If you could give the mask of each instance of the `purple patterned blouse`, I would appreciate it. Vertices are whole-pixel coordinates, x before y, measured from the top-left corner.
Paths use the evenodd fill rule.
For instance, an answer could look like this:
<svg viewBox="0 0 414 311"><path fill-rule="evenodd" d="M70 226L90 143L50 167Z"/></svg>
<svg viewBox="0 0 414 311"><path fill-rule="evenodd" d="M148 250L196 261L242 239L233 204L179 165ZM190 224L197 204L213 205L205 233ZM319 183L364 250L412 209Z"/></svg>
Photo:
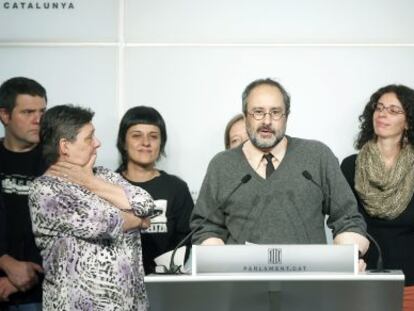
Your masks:
<svg viewBox="0 0 414 311"><path fill-rule="evenodd" d="M148 303L144 283L140 234L140 230L122 231L123 221L119 210L110 203L83 187L59 178L44 175L34 180L30 190L29 201L36 243L41 251L45 276L43 287L43 311L72 310L127 310L148 311ZM147 192L126 182L120 175L100 167L95 174L104 180L122 186L136 215L145 216L154 208L153 200Z"/></svg>

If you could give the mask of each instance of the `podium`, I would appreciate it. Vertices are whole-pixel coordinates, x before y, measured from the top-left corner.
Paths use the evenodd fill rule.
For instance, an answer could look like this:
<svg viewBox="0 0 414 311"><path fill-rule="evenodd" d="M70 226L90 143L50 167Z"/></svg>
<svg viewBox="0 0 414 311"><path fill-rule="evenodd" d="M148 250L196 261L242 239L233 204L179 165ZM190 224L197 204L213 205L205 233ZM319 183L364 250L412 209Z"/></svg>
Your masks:
<svg viewBox="0 0 414 311"><path fill-rule="evenodd" d="M311 310L324 311L367 311L371 310L380 311L400 311L402 307L402 298L404 282L404 275L399 271L393 271L381 273L331 272L294 272L211 273L194 273L194 267L191 275L152 275L144 277L152 311L278 311L307 311ZM212 257L219 261L214 252L218 250L212 249ZM350 256L349 260L355 261L354 255ZM304 257L304 263L298 263L305 265L308 259ZM285 247L277 245L283 252ZM298 250L304 246L297 245ZM193 260L193 265L198 263ZM290 264L285 261L284 265Z"/></svg>

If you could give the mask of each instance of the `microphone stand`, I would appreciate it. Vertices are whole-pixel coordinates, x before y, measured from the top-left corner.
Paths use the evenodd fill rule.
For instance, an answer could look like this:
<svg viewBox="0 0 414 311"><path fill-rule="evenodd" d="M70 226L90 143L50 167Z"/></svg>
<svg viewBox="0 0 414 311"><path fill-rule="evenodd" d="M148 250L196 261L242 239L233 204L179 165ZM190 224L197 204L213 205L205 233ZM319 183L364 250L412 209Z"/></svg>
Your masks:
<svg viewBox="0 0 414 311"><path fill-rule="evenodd" d="M230 192L222 203L218 207L211 210L203 220L180 241L174 249L171 255L170 262L170 267L168 268L164 266L165 272L162 274L182 274L181 269L181 265L176 265L174 262L175 255L179 247L183 246L187 241L208 219L213 213L220 209L226 204L228 200L238 188L242 185L247 183L251 179L251 175L249 174L242 177L242 178L235 188Z"/></svg>

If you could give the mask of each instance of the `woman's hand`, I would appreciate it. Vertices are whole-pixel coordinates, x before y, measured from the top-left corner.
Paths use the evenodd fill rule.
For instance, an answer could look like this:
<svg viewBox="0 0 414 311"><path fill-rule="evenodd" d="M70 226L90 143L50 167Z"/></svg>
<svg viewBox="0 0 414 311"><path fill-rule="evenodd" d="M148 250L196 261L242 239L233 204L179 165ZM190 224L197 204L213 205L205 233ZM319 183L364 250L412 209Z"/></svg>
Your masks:
<svg viewBox="0 0 414 311"><path fill-rule="evenodd" d="M93 167L96 160L97 155L92 155L92 156L88 163L84 166L82 166L63 161L60 161L49 167L47 172L48 174L66 179L71 182L88 188L97 180L93 173Z"/></svg>
<svg viewBox="0 0 414 311"><path fill-rule="evenodd" d="M134 229L147 229L151 226L151 222L149 217L145 218L136 216L132 213L127 210L123 209L121 214L124 221L123 228L124 231L128 231Z"/></svg>
<svg viewBox="0 0 414 311"><path fill-rule="evenodd" d="M140 227L142 229L148 229L151 225L151 221L149 217L145 218L141 218L141 222Z"/></svg>

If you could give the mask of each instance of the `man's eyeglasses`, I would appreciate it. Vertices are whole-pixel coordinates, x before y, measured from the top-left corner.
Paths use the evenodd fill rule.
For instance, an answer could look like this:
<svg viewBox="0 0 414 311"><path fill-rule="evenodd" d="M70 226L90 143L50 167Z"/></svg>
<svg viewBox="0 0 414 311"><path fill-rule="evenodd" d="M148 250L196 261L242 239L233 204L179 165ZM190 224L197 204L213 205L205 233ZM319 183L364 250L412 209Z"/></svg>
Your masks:
<svg viewBox="0 0 414 311"><path fill-rule="evenodd" d="M254 111L247 113L251 116L256 120L259 121L264 119L268 113L272 120L276 121L281 119L285 114L283 111L279 110L273 110L269 112L267 112L260 110L254 110Z"/></svg>
<svg viewBox="0 0 414 311"><path fill-rule="evenodd" d="M393 115L404 114L405 112L403 109L397 106L393 105L386 107L384 104L380 103L374 103L373 106L373 108L375 111L382 112L385 110L391 115Z"/></svg>

